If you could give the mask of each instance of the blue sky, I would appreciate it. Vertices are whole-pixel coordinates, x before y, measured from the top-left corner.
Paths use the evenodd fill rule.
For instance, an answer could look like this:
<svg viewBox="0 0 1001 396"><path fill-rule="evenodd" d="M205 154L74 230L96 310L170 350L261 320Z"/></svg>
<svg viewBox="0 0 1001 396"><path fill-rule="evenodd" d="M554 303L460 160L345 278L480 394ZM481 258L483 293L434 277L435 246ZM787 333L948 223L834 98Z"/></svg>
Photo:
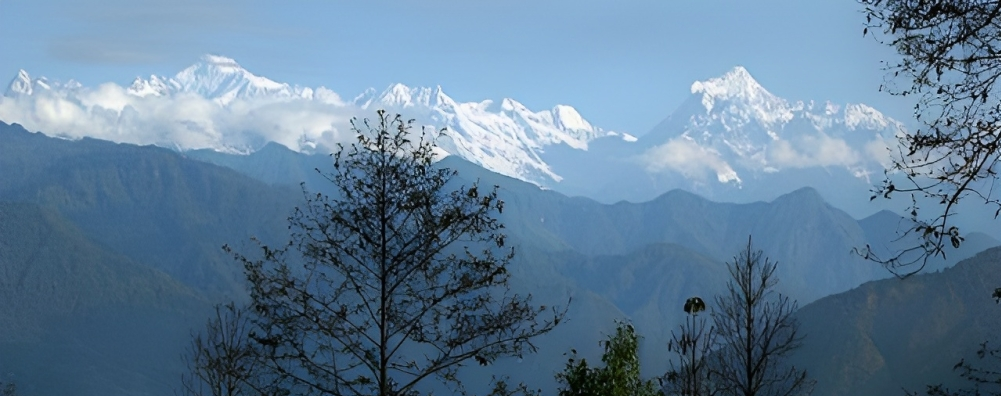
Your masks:
<svg viewBox="0 0 1001 396"><path fill-rule="evenodd" d="M464 102L512 97L537 110L559 103L573 105L596 126L641 135L666 116L688 96L691 82L719 75L736 65L744 65L765 88L787 99L867 103L899 119L910 115L908 104L877 91L883 77L879 60L892 58L894 52L861 35L863 17L854 1L759 0L755 1L662 1L518 0L308 1L286 2L243 0L0 0L0 80L12 78L19 69L61 80L73 78L89 86L108 81L126 85L137 75L172 74L195 62L202 53L231 56L252 72L279 81L308 86L325 85L348 99L368 87L383 88L394 82L429 86L440 85L451 97Z"/></svg>

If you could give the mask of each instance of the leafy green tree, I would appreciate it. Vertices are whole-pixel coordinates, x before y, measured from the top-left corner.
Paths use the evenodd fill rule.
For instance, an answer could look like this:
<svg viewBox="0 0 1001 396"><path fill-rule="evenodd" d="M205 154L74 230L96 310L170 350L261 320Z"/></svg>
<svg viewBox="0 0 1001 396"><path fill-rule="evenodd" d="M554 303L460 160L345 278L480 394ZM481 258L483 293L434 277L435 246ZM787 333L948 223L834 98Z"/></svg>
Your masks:
<svg viewBox="0 0 1001 396"><path fill-rule="evenodd" d="M811 393L814 385L805 372L789 365L784 360L790 353L801 345L802 338L798 333L799 326L793 315L798 305L786 296L776 293L774 289L778 281L774 274L778 263L769 260L760 250L754 251L749 237L748 246L737 255L732 263L727 263L731 278L727 285L727 292L716 297L717 310L713 314L713 321L718 335L712 357L712 379L724 395L755 396L782 396L807 395Z"/></svg>
<svg viewBox="0 0 1001 396"><path fill-rule="evenodd" d="M260 257L249 257L225 247L243 264L251 292L254 329L249 334L261 352L265 372L275 376L287 392L310 395L416 395L418 385L433 378L461 389L458 370L472 361L484 366L503 356L519 356L536 350L530 340L553 329L567 312L552 308L553 316L539 317L548 309L531 304L531 297L510 293L507 266L515 251L506 245L502 224L493 216L504 208L495 188L485 191L477 185L456 188L451 181L457 172L435 166L435 147L428 133L411 134L413 122L379 111L377 124L351 122L358 141L333 153L333 171L321 173L337 188L334 196L304 192L307 202L289 217L290 244L277 249L260 244Z"/></svg>
<svg viewBox="0 0 1001 396"><path fill-rule="evenodd" d="M529 389L524 383L520 383L517 385L509 385L510 378L507 376L498 377L494 376L491 381L491 391L484 396L512 396L516 395L531 396L541 396L542 394L541 389ZM468 395L466 392L460 392L464 395Z"/></svg>
<svg viewBox="0 0 1001 396"><path fill-rule="evenodd" d="M557 374L556 378L563 385L559 392L559 396L652 396L658 394L653 381L641 379L638 352L639 337L635 332L633 326L627 323L619 322L615 334L603 341L604 351L602 358L605 367L590 367L584 358L577 358L576 351L572 351L573 356L568 359L564 372Z"/></svg>

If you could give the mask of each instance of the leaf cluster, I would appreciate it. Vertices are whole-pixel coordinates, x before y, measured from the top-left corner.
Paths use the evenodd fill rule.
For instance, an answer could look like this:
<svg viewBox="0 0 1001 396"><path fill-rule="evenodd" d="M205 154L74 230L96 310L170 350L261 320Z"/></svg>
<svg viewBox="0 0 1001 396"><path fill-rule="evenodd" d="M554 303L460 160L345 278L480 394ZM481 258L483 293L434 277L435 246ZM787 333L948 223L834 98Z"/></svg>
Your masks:
<svg viewBox="0 0 1001 396"><path fill-rule="evenodd" d="M602 359L603 367L590 367L585 358L579 358L574 349L562 373L558 373L556 377L562 386L559 390L559 396L652 396L658 394L654 381L641 379L638 352L639 337L631 324L619 322L615 333L602 342L604 349Z"/></svg>

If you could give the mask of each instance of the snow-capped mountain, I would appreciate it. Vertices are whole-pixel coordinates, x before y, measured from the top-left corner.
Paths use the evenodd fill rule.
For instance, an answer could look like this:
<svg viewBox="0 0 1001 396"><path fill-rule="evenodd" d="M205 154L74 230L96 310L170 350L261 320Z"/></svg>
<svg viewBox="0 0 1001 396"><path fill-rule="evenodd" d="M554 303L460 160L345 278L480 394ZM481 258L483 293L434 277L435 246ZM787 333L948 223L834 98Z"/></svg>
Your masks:
<svg viewBox="0 0 1001 396"><path fill-rule="evenodd" d="M57 81L51 81L44 77L32 78L28 72L22 69L18 73L11 81L8 85L3 96L10 98L16 98L22 96L29 96L39 91L50 91L62 93L63 95L74 92L82 88L81 84L74 80L70 80L64 83Z"/></svg>
<svg viewBox="0 0 1001 396"><path fill-rule="evenodd" d="M149 79L137 77L128 89L129 93L138 96L167 96L179 93L188 93L211 99L222 105L227 105L237 99L313 99L332 104L342 104L340 97L325 87L313 89L276 82L267 78L255 75L241 66L233 59L216 55L204 55L200 61L169 78L152 74Z"/></svg>
<svg viewBox="0 0 1001 396"><path fill-rule="evenodd" d="M712 171L719 182L740 185L743 179L762 173L772 173L780 170L813 167L842 167L860 177L882 169L881 160L889 143L903 128L902 124L863 104L836 105L832 103L794 102L775 96L759 84L745 68L738 66L719 77L693 83L690 97L673 113L640 140L650 170L672 169L683 173L698 171L692 163L676 164L657 156L683 150L699 152L703 167Z"/></svg>
<svg viewBox="0 0 1001 396"><path fill-rule="evenodd" d="M571 106L559 105L535 111L511 98L462 103L448 96L441 87L412 87L396 83L381 91L370 88L348 100L324 87L310 88L278 82L253 74L228 57L209 55L171 77L136 78L128 88L106 83L92 89L71 81L62 84L21 71L11 82L0 105L0 120L22 123L28 128L70 138L86 136L139 144L156 144L181 150L210 148L218 151L247 153L273 141L298 151L313 152L329 149L337 142L350 141L348 121L351 117L372 117L373 108L395 110L423 124L448 130L438 143L445 151L493 171L570 194L585 195L607 202L648 199L673 188L684 188L712 198L739 201L770 198L761 191L774 195L819 182L816 172L856 179L860 185L869 183L868 175L881 172L888 143L903 126L866 105L790 101L767 92L744 67L736 67L721 76L692 83L688 99L659 125L639 138L594 126Z"/></svg>
<svg viewBox="0 0 1001 396"><path fill-rule="evenodd" d="M607 131L592 125L570 106L558 105L548 110L532 111L513 99L504 98L498 107L491 101L461 103L450 98L441 88L411 87L401 84L392 85L380 93L370 88L349 102L344 102L338 94L324 87L311 88L281 83L251 73L232 59L216 55L205 55L196 63L171 77L152 75L148 78L137 77L124 91L128 96L145 100L182 101L192 96L207 99L217 104L223 112L262 106L280 107L287 113L294 113L296 105L315 112L340 115L341 124L309 123L304 126L273 125L271 129L278 129L281 136L274 136L274 131L259 132L267 140L274 140L300 151L311 151L337 139L338 131L347 129L347 115L369 117L375 107L396 109L424 124L447 128L447 134L438 142L447 153L457 155L493 171L545 186L556 184L562 179L540 156L550 146L564 144L576 150L586 150L592 140L607 137L635 141L631 135ZM256 129L268 126L242 124L237 127L223 126L223 116L213 114L220 111L200 108L190 114L174 114L176 123L194 126L202 136L195 146L175 135L173 142L164 142L163 138L149 142L179 149L211 148L228 152L247 152L263 145L260 138L235 138L234 134L254 134ZM33 79L25 72L15 78L6 96L31 96L40 92L66 97L63 87L54 87L44 78ZM130 120L143 117L142 111L132 112L139 105L134 103L106 106L98 103L81 110L85 113L99 113L106 118L109 107L119 113L116 120L103 120L104 128L113 129L117 138L123 139L123 113L129 113ZM184 119L211 111L205 120ZM293 123L310 118L300 116L289 121ZM275 115L268 120L286 118ZM259 109L250 113L265 113Z"/></svg>
<svg viewBox="0 0 1001 396"><path fill-rule="evenodd" d="M395 109L415 116L435 126L447 128L445 136L438 144L447 151L499 173L515 177L545 186L556 184L562 179L542 158L547 147L563 144L573 149L587 151L589 142L601 138L616 137L620 139L635 140L631 135L612 132L591 125L572 106L558 105L549 110L533 111L513 99L504 98L498 107L491 101L460 103L448 96L441 88L411 88L401 84L394 84L378 95L364 94L355 100L364 110L376 107Z"/></svg>

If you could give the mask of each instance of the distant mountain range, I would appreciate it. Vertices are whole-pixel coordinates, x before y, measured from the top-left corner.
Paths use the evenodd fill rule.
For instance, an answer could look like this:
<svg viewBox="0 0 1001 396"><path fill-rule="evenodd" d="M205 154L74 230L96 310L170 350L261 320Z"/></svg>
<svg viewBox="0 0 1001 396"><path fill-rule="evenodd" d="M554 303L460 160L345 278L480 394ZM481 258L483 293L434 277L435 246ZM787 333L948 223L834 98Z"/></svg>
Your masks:
<svg viewBox="0 0 1001 396"><path fill-rule="evenodd" d="M206 54L196 63L171 77L153 75L146 78L137 77L128 88L110 84L86 88L72 80L62 83L22 71L12 80L0 102L0 119L55 136L74 138L85 136L138 144L154 144L182 151L202 149L247 155L273 141L303 153L326 153L337 142L350 140L347 121L351 116L373 117L375 108L386 108L448 131L438 142L444 151L498 173L571 195L582 195L604 202L648 200L677 187L712 199L739 202L770 200L801 187L812 186L831 202L859 217L881 209L866 204L867 192L874 178L880 178L895 136L902 131L902 124L865 105L791 101L775 96L758 84L747 70L738 66L718 77L692 83L689 99L649 132L610 131L591 124L571 106L561 105L535 111L510 98L461 103L450 98L441 87L411 87L396 83L381 91L371 89L347 99L325 87L309 88L278 82L251 73L231 58Z"/></svg>
<svg viewBox="0 0 1001 396"><path fill-rule="evenodd" d="M276 244L287 238L285 218L302 197L294 186L304 179L310 190L330 191L311 169L330 167L329 157L303 154L272 143L249 155L232 155L209 150L176 151L89 139L72 140L53 138L0 122L0 170L0 212L0 283L8 305L0 308L11 320L0 320L0 372L9 373L32 394L169 394L182 367L177 357L191 329L212 302L244 296L239 267L219 247L225 243L252 253L251 236ZM852 247L884 245L896 237L893 231L903 219L886 211L859 221L826 202L816 189L802 188L768 202L741 204L715 202L677 189L648 202L605 204L584 197L572 197L490 171L454 155L438 163L459 171L458 183L479 182L499 186L506 204L502 219L517 255L511 269L514 290L533 294L539 304L556 305L574 297L567 323L539 342L540 352L521 361L511 360L471 372L477 378L504 371L545 390L554 389L553 374L562 367L570 347L590 358L600 353L597 341L614 326L613 318L630 317L645 338L643 359L648 375L661 374L668 365L663 349L671 330L682 320L681 303L693 294L708 298L722 290L727 275L723 265L753 236L755 245L779 263L780 290L806 304L890 275L885 270L850 253ZM973 233L959 250L949 250L949 260L933 262L933 269L944 268L998 243L996 239ZM63 377L68 370L81 365L92 367L81 376ZM844 362L823 369L832 372L844 369ZM841 326L830 322L810 326ZM89 348L98 345L108 354Z"/></svg>

